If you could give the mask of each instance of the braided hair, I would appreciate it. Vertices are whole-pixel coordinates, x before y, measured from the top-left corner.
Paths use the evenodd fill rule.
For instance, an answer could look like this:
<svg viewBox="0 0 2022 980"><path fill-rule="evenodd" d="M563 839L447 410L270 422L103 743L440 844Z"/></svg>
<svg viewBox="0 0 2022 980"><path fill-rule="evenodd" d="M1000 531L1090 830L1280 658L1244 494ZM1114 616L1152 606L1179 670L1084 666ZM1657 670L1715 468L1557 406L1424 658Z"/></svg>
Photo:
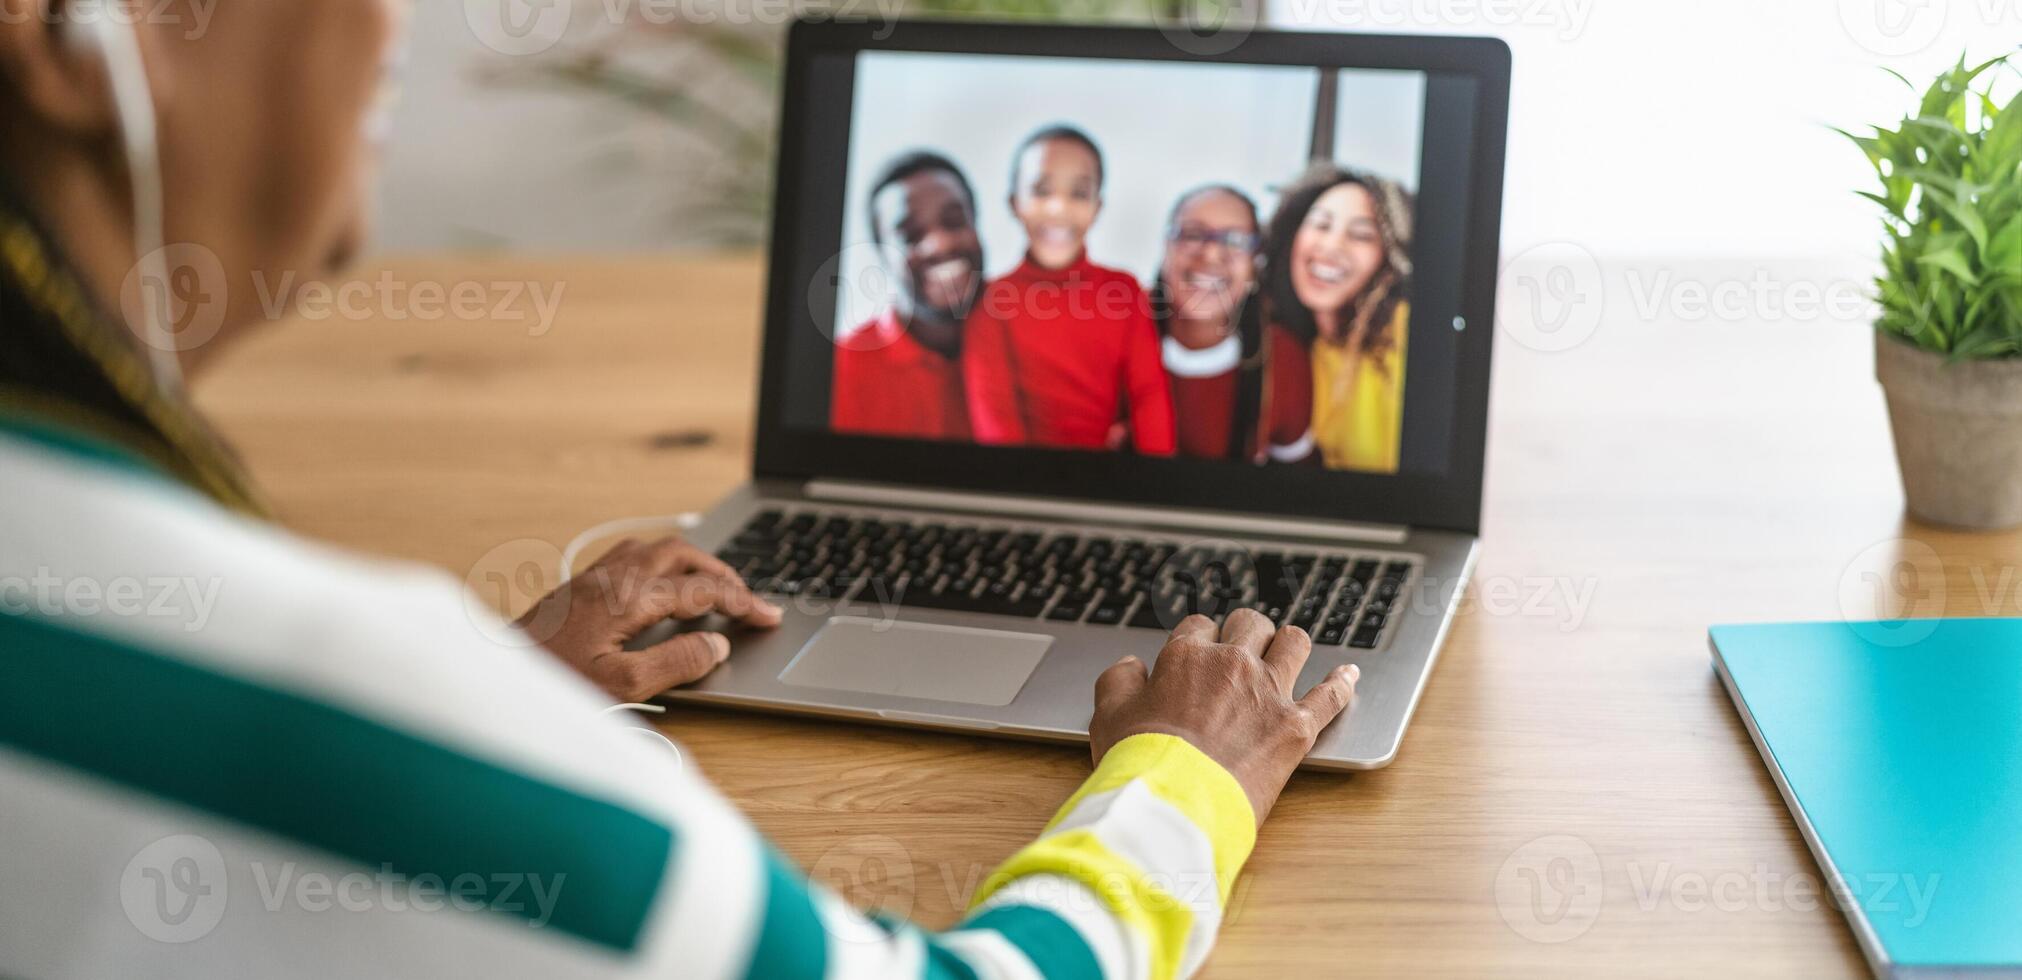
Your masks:
<svg viewBox="0 0 2022 980"><path fill-rule="evenodd" d="M235 457L181 396L167 393L157 384L135 339L85 291L73 267L45 228L0 179L0 413L30 416L120 445L233 510L261 517L266 513Z"/></svg>

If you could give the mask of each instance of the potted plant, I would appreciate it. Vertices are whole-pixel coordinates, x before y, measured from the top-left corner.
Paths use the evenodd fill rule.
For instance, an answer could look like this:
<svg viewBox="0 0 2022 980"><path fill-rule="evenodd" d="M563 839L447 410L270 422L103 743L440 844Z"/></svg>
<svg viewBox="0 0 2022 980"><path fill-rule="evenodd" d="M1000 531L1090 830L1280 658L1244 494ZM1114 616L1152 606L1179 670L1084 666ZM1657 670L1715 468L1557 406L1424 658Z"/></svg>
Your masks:
<svg viewBox="0 0 2022 980"><path fill-rule="evenodd" d="M1963 58L1925 89L1914 112L1893 129L1876 126L1872 136L1848 136L1863 150L1881 178L1882 191L1859 193L1884 208L1883 272L1876 280L1880 310L1876 326L1876 372L1886 397L1902 481L1911 515L1931 523L1983 529L2022 525L2022 107L2013 96L2002 106L1992 91L2006 57L1968 68Z"/></svg>

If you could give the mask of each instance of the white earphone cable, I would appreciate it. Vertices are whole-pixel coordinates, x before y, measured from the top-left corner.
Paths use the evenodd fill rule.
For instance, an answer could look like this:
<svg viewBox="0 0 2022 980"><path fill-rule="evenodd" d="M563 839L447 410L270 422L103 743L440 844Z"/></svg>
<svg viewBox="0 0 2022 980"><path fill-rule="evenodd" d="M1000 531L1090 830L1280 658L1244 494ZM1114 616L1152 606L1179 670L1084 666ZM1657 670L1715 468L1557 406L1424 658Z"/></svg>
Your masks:
<svg viewBox="0 0 2022 980"><path fill-rule="evenodd" d="M585 548L594 543L617 534L667 528L689 530L701 523L701 516L693 511L680 514L621 518L594 525L577 535L564 549L560 560L559 577L560 584L565 584L571 580L576 562ZM665 706L649 704L628 703L615 705L605 710L606 715L623 711L632 711L665 714ZM636 729L661 740L674 753L678 766L686 766L680 749L672 740L649 726Z"/></svg>
<svg viewBox="0 0 2022 980"><path fill-rule="evenodd" d="M656 739L672 752L675 759L677 771L685 769L685 758L677 743L649 725L640 725L630 729ZM602 712L606 716L622 712L640 712L654 714L665 714L666 710L665 706L639 703L625 703L611 706Z"/></svg>
<svg viewBox="0 0 2022 980"><path fill-rule="evenodd" d="M156 383L170 394L179 394L184 386L175 335L170 328L164 222L165 196L159 152L157 117L136 25L121 25L118 13L104 0L77 0L75 24L89 31L105 63L131 182L134 244L139 273L141 326ZM582 550L595 541L622 532L668 527L687 529L699 524L699 514L684 514L627 518L602 523L578 535L563 552L559 578L566 583ZM669 738L647 725L634 729L663 743L673 754L678 768L686 765L679 747ZM647 704L617 704L606 710L606 714L624 711L664 713L665 707Z"/></svg>
<svg viewBox="0 0 2022 980"><path fill-rule="evenodd" d="M595 525L578 534L563 551L560 561L560 584L566 584L573 577L575 565L583 550L593 543L618 534L670 528L686 531L696 527L701 521L701 516L693 511L677 514L620 518Z"/></svg>
<svg viewBox="0 0 2022 980"><path fill-rule="evenodd" d="M151 368L158 384L171 395L182 391L183 381L175 336L169 326L164 221L165 197L159 155L157 117L136 24L121 25L121 14L104 0L79 0L76 9L83 28L93 31L106 71L118 117L131 185L134 244L139 273L141 324Z"/></svg>

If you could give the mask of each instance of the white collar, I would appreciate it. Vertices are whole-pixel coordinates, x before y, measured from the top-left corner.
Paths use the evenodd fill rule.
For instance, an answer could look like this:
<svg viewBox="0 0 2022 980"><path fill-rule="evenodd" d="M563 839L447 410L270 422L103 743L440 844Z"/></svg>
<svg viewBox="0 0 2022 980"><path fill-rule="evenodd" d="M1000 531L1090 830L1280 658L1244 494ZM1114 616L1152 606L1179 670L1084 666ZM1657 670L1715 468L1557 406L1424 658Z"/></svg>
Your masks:
<svg viewBox="0 0 2022 980"><path fill-rule="evenodd" d="M1165 369L1174 376L1186 378L1201 378L1217 376L1235 370L1242 360L1241 338L1233 333L1211 347L1200 349L1189 349L1169 334L1163 339L1162 358Z"/></svg>

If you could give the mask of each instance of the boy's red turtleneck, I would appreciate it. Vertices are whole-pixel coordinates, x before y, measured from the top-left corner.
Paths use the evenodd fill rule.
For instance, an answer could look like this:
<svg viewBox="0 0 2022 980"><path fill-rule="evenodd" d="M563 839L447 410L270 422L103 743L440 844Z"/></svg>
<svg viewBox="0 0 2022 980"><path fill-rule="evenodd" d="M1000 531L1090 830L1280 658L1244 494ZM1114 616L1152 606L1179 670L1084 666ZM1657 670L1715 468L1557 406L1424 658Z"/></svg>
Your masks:
<svg viewBox="0 0 2022 980"><path fill-rule="evenodd" d="M972 426L976 440L988 444L1104 449L1113 425L1126 418L1135 450L1146 455L1172 455L1176 449L1173 407L1147 297L1130 274L1094 264L1084 254L1065 268L1049 269L1027 259L1009 273L988 284L967 321L962 359Z"/></svg>

